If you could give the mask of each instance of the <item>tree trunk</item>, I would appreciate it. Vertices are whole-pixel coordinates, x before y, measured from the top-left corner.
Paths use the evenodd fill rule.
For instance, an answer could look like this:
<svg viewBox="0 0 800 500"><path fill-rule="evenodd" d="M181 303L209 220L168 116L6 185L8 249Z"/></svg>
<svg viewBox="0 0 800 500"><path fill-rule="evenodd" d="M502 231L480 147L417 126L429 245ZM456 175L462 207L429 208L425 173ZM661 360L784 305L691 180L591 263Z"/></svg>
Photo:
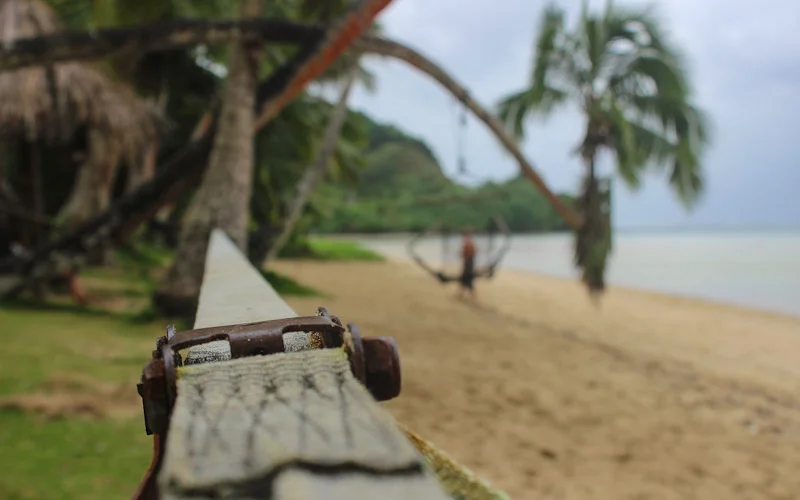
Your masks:
<svg viewBox="0 0 800 500"><path fill-rule="evenodd" d="M322 179L335 152L341 130L347 116L348 108L347 103L358 73L359 66L356 62L348 72L343 82L338 102L332 112L314 163L306 169L297 186L295 196L291 201L288 212L282 226L281 231L269 250L266 257L267 262L276 258L280 251L289 240L297 223L300 219L311 195Z"/></svg>
<svg viewBox="0 0 800 500"><path fill-rule="evenodd" d="M264 199L258 197L254 197L252 211L253 220L257 222L258 226L250 235L249 240L249 249L248 258L253 266L259 268L263 265L279 228L273 219L272 214L272 207L267 205Z"/></svg>
<svg viewBox="0 0 800 500"><path fill-rule="evenodd" d="M30 163L29 167L31 171L33 216L39 219L45 219L45 210L43 184L41 166L41 156L38 143L29 143L29 159ZM34 240L38 246L42 241L43 231L43 227L37 227Z"/></svg>
<svg viewBox="0 0 800 500"><path fill-rule="evenodd" d="M89 152L87 160L79 169L70 196L57 217L61 228L68 230L106 211L110 204L111 195L119 161L119 155L114 146L108 142L99 130L90 130L88 134L88 143ZM101 265L107 261L107 250L99 248L89 258L90 264Z"/></svg>
<svg viewBox="0 0 800 500"><path fill-rule="evenodd" d="M187 315L195 310L202 280L207 245L211 232L216 228L223 230L241 248L246 247L253 164L254 112L255 107L256 67L251 51L238 41L232 48L228 75L223 92L219 124L207 170L199 189L188 210L181 230L177 252L172 264L154 297L156 306L169 314Z"/></svg>
<svg viewBox="0 0 800 500"><path fill-rule="evenodd" d="M580 208L583 215L582 223L575 236L575 262L582 272L582 281L586 285L591 296L596 300L605 289L605 272L607 265L607 260L611 250L610 207L608 203L608 192L605 184L602 193L599 179L596 173L596 158L597 152L595 147L591 146L584 151L583 157L586 168L583 190L579 198Z"/></svg>

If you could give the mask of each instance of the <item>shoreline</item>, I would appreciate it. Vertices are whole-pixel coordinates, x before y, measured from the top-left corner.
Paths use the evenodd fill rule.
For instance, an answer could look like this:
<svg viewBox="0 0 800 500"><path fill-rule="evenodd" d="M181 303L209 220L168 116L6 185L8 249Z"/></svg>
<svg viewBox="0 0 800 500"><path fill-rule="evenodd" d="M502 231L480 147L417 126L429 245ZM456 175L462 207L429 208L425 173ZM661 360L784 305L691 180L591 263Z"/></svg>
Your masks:
<svg viewBox="0 0 800 500"><path fill-rule="evenodd" d="M718 308L727 308L733 310L742 310L754 314L758 314L792 320L800 321L800 315L772 309L765 309L750 305L731 302L726 302L708 297L696 296L653 289L641 288L634 286L610 284L606 286L608 291L615 290L631 293L643 294L669 300L690 303L700 302ZM575 282L580 283L579 278L570 278L533 271L520 269L505 269L497 272L498 275L505 272L519 273L525 275L529 275L533 277L560 280L566 282ZM403 260L398 258L397 263Z"/></svg>
<svg viewBox="0 0 800 500"><path fill-rule="evenodd" d="M800 318L800 268L795 257L800 248L800 232L786 237L736 233L727 236L687 234L681 236L672 234L652 235L620 235L607 269L607 283L613 286L703 300L716 304L725 304ZM510 250L500 266L500 271L511 270L579 280L572 261L572 245L567 235L555 233L530 236L515 236ZM409 259L404 245L409 238L395 235L383 238L345 237L388 258ZM447 251L448 267L455 257L453 239L446 247L438 237L420 239L417 251L435 267L441 264Z"/></svg>
<svg viewBox="0 0 800 500"><path fill-rule="evenodd" d="M637 235L675 235L686 234L692 236L700 234L724 234L739 235L744 234L748 235L759 234L783 234L796 235L800 234L800 226L750 227L722 227L685 227L639 228L635 227L625 228L613 228L614 234ZM312 238L334 238L349 239L400 236L412 236L419 233L406 231L365 233L309 233ZM571 234L572 230L566 229L559 231L529 231L511 232L512 236L537 236ZM434 230L433 234L437 234Z"/></svg>
<svg viewBox="0 0 800 500"><path fill-rule="evenodd" d="M358 323L363 335L392 335L399 344L404 386L400 397L386 404L397 420L515 498L623 499L644 498L758 498L768 500L790 498L800 487L800 414L800 319L654 292L610 287L600 308L594 307L579 282L522 271L507 271L477 285L482 307L472 307L454 299L455 288L442 286L411 262L395 259L380 262L338 262L276 261L275 270L322 292L326 297L287 297L287 301L300 315L322 304L344 321Z"/></svg>
<svg viewBox="0 0 800 500"><path fill-rule="evenodd" d="M760 314L792 320L800 321L800 315L774 309L760 308L752 305L728 302L707 297L684 294L677 292L672 292L626 285L608 284L607 291L617 290L632 293L644 294L676 301L684 301L688 303L699 302L715 307L728 308L735 310L743 310L755 314ZM524 269L501 267L495 274L499 276L506 273L525 275L535 278L540 278L580 284L579 277L572 278ZM412 259L391 256L381 253L386 261L405 264L413 264ZM589 300L587 293L587 301Z"/></svg>

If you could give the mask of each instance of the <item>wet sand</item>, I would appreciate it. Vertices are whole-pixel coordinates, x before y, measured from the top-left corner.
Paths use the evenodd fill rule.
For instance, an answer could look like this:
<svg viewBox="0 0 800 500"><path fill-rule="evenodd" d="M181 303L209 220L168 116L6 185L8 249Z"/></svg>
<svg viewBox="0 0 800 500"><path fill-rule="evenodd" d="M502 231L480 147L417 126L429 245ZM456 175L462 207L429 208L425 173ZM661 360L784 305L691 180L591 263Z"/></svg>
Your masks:
<svg viewBox="0 0 800 500"><path fill-rule="evenodd" d="M482 307L476 309L454 299L455 287L440 285L409 262L367 263L278 262L274 268L318 289L330 297L289 299L298 314L310 313L321 304L346 321L358 322L364 335L392 335L399 343L404 381L402 396L387 404L397 419L511 495L521 499L800 499L800 319L640 291L611 289L596 308L576 282L504 270L492 282L477 282Z"/></svg>

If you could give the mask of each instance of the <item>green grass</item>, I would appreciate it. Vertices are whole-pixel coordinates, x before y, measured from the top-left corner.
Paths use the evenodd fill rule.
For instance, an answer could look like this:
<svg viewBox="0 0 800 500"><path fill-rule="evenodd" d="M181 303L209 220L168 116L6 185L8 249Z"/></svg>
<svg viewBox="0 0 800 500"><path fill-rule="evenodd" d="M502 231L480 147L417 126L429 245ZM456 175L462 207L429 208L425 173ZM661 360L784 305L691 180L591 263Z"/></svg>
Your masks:
<svg viewBox="0 0 800 500"><path fill-rule="evenodd" d="M3 333L3 347L0 351L0 396L33 391L47 379L64 374L84 375L108 383L130 382L134 386L143 366L155 345L155 339L163 333L168 320L164 319L148 323L135 323L124 317L118 317L110 313L104 315L96 312L83 312L66 309L62 311L19 307L0 310L0 329Z"/></svg>
<svg viewBox="0 0 800 500"><path fill-rule="evenodd" d="M284 275L271 271L262 270L261 273L264 278L269 282L278 294L284 296L305 296L309 297L322 296L322 294L316 290L310 287L301 284Z"/></svg>
<svg viewBox="0 0 800 500"><path fill-rule="evenodd" d="M141 415L134 411L115 419L99 420L64 414L48 419L35 412L23 412L17 409L0 409L0 499L97 499L130 497L148 465L151 453L151 442L144 433ZM35 307L18 303L0 311L0 329L3 341L0 357L0 398L17 395L56 394L64 398L70 395L50 393L45 389L49 382L77 376L115 387L130 387L121 396L131 408L138 398L135 385L157 337L162 334L166 320L142 324L133 323L123 317L97 311L82 311L77 308Z"/></svg>
<svg viewBox="0 0 800 500"><path fill-rule="evenodd" d="M3 304L0 310L0 336L3 342L0 357L0 500L66 499L97 499L130 498L149 464L152 452L152 440L145 434L136 384L158 336L172 320L158 317L150 307L150 296L168 256L144 249L145 254L117 252L114 267L88 270L80 274L90 294L98 300L92 307L76 307L64 296L55 296L47 304L25 299ZM89 419L57 406L54 402L92 396L100 407L121 409L115 417ZM318 296L318 291L273 272L263 273L280 295ZM4 408L3 398L38 395L52 411L49 418L31 406ZM121 395L108 398L89 384L65 390L63 385L76 377L110 389L121 388ZM178 329L190 327L177 321Z"/></svg>
<svg viewBox="0 0 800 500"><path fill-rule="evenodd" d="M146 436L141 419L106 421L71 419L48 420L38 419L22 413L5 411L0 413L0 468L0 498L5 500L64 499L105 499L130 498L149 464L152 453L152 438Z"/></svg>
<svg viewBox="0 0 800 500"><path fill-rule="evenodd" d="M315 239L309 239L308 245L311 251L310 258L321 260L334 261L381 261L385 260L381 255L354 242L350 241L326 239Z"/></svg>

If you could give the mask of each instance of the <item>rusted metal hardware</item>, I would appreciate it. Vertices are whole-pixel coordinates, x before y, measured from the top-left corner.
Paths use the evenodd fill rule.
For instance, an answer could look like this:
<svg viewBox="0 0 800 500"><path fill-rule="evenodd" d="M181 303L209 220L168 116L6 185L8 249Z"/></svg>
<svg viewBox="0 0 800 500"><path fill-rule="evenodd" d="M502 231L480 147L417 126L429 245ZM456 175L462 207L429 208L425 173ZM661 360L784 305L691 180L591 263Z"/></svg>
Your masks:
<svg viewBox="0 0 800 500"><path fill-rule="evenodd" d="M401 377L399 355L395 340L391 337L371 337L361 338L358 327L354 324L348 324L348 338L353 342L353 349L348 351L352 370L357 379L362 381L374 398L379 401L391 400L399 395L401 390Z"/></svg>
<svg viewBox="0 0 800 500"><path fill-rule="evenodd" d="M330 315L325 308L319 307L315 316L289 318L262 322L176 332L173 325L167 326L167 335L158 338L150 361L145 365L137 390L142 399L146 433L154 435L154 453L153 460L133 498L137 500L157 500L160 496L156 480L163 458L170 417L177 395L177 368L184 364L179 351L213 341L224 340L229 341L232 358L266 355L284 352L283 334L290 332L307 332L320 335L322 348L345 348L354 377L363 383L376 400L385 401L398 396L401 389L401 375L397 345L392 337L370 337L362 338L358 329L354 324L349 324L346 329L338 317Z"/></svg>
<svg viewBox="0 0 800 500"><path fill-rule="evenodd" d="M137 390L142 399L146 434L165 435L169 425L169 420L177 395L177 369L184 364L179 352L198 345L221 340L228 340L232 359L284 352L283 334L291 332L302 332L317 333L321 335L323 348L336 348L344 346L349 358L352 372L378 401L385 401L398 396L401 388L401 375L397 345L392 337L372 337L362 338L357 327L351 323L345 330L340 318L330 315L325 308L319 307L315 316L289 318L246 324L207 328L176 332L173 325L167 326L167 335L158 338L150 361L145 365Z"/></svg>

